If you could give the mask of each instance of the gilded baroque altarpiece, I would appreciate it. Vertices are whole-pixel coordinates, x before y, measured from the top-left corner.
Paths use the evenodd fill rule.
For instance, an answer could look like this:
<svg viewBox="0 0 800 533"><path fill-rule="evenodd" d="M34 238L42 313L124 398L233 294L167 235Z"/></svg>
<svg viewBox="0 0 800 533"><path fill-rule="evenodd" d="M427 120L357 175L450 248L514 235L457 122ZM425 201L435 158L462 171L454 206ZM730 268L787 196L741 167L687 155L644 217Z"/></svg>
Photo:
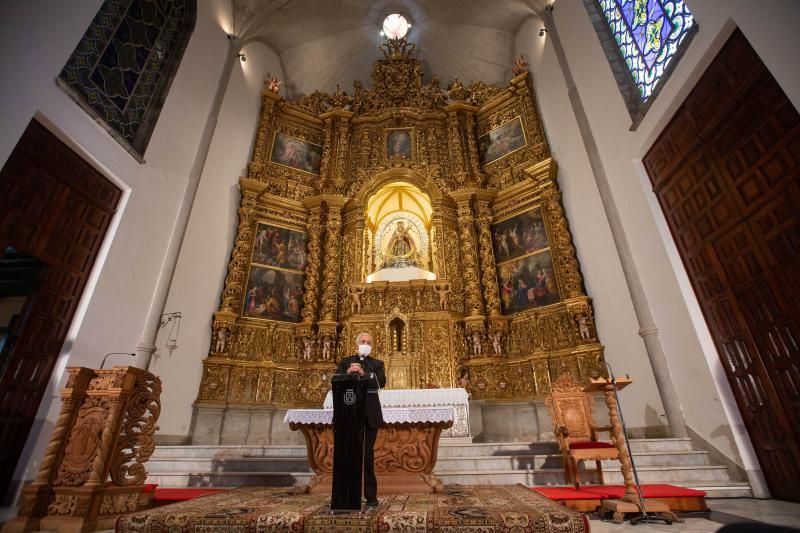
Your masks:
<svg viewBox="0 0 800 533"><path fill-rule="evenodd" d="M464 85L456 78L444 89L436 77L424 84L421 62L413 57L413 44L400 39L383 44L384 58L374 63L370 90L355 80L353 94L317 92L295 101L287 101L265 87L255 144L247 177L242 177L238 228L218 311L213 314L212 339L197 399L198 406L256 406L280 408L321 405L337 360L353 352L355 334L366 330L374 336L373 354L385 361L389 388L466 387L474 400L517 401L540 399L550 392L550 383L566 371L583 384L602 370L603 348L596 336L591 302L585 293L556 178L556 164L550 154L528 73L521 69L504 89L481 82ZM436 278L368 282L380 268L393 267L386 258L395 258L394 266L412 266L434 274ZM417 213L406 213L402 198L388 212L373 201L391 188L410 192ZM388 225L405 219L405 228Z"/></svg>

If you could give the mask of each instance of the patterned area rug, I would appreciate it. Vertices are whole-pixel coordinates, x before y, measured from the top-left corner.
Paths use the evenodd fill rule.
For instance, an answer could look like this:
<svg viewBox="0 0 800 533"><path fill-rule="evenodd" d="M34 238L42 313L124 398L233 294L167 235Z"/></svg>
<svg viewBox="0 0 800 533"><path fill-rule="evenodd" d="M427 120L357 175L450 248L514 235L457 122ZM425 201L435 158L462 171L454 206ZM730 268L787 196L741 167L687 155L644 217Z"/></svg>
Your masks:
<svg viewBox="0 0 800 533"><path fill-rule="evenodd" d="M115 530L120 533L259 532L329 533L334 532L464 532L477 533L514 532L558 533L589 532L588 524L580 513L569 510L522 486L470 486L448 485L441 494L399 494L380 497L380 507L364 512L332 515L328 510L329 498L321 495L295 494L280 488L245 487L120 517Z"/></svg>

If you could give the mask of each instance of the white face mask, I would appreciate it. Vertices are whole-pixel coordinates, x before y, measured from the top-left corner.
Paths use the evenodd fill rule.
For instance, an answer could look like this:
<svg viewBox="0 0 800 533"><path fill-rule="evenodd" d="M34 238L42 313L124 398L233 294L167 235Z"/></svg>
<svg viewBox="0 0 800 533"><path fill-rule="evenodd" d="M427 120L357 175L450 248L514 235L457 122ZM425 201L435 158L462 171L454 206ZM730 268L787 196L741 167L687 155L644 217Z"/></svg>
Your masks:
<svg viewBox="0 0 800 533"><path fill-rule="evenodd" d="M366 344L362 344L358 346L358 354L363 357L370 355L372 347L370 345Z"/></svg>

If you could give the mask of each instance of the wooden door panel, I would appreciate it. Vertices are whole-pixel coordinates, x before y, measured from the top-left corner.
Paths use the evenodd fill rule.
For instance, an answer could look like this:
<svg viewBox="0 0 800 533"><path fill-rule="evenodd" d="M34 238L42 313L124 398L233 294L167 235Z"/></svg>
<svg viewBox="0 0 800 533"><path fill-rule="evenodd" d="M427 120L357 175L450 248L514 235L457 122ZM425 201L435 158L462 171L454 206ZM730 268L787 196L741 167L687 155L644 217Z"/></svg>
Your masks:
<svg viewBox="0 0 800 533"><path fill-rule="evenodd" d="M0 173L0 240L47 265L40 275L41 284L31 302L5 372L0 377L0 486L7 487L29 432L81 296L122 192L34 120L29 126Z"/></svg>
<svg viewBox="0 0 800 533"><path fill-rule="evenodd" d="M800 116L741 33L735 32L643 160L694 289L773 496L800 501L800 268Z"/></svg>

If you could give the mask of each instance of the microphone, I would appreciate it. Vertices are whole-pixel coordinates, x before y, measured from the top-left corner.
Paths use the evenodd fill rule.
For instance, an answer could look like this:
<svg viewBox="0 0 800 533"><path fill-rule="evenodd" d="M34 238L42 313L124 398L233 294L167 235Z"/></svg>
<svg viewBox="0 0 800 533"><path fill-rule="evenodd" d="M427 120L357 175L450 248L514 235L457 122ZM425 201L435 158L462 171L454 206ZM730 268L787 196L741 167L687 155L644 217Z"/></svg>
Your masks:
<svg viewBox="0 0 800 533"><path fill-rule="evenodd" d="M100 369L103 369L105 363L107 358L111 355L123 355L134 356L135 358L136 354L135 353L121 352L110 352L106 354L105 355L101 363Z"/></svg>

